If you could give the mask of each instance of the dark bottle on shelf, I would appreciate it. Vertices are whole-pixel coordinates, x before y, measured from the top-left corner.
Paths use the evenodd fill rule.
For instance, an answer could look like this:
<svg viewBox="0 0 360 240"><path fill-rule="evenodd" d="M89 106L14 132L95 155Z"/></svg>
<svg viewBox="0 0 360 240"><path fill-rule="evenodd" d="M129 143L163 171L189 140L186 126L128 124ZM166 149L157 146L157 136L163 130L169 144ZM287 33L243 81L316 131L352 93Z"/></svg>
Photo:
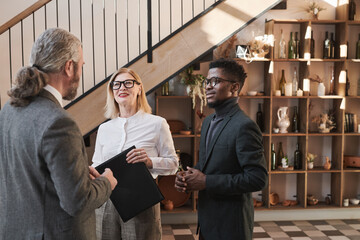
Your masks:
<svg viewBox="0 0 360 240"><path fill-rule="evenodd" d="M284 74L284 69L282 69L282 74L279 84L279 88L281 92L281 96L285 96L285 86L286 82Z"/></svg>
<svg viewBox="0 0 360 240"><path fill-rule="evenodd" d="M354 0L350 0L349 5L349 20L354 20L354 17L356 13L356 5Z"/></svg>
<svg viewBox="0 0 360 240"><path fill-rule="evenodd" d="M360 33L358 39L358 40L356 44L356 59L360 59Z"/></svg>
<svg viewBox="0 0 360 240"><path fill-rule="evenodd" d="M295 152L294 153L294 169L298 169L296 170L302 169L302 155L299 148L299 143L297 143Z"/></svg>
<svg viewBox="0 0 360 240"><path fill-rule="evenodd" d="M334 72L334 68L332 65L331 70L331 75L330 84L330 88L329 95L335 95L335 85Z"/></svg>
<svg viewBox="0 0 360 240"><path fill-rule="evenodd" d="M275 150L274 143L271 143L271 170L276 170L276 155Z"/></svg>
<svg viewBox="0 0 360 240"><path fill-rule="evenodd" d="M331 56L331 42L328 36L328 31L326 31L325 35L325 39L323 45L323 59L329 59Z"/></svg>
<svg viewBox="0 0 360 240"><path fill-rule="evenodd" d="M297 106L295 106L294 109L294 114L292 120L292 132L297 133L299 132L299 118L297 110Z"/></svg>
<svg viewBox="0 0 360 240"><path fill-rule="evenodd" d="M298 32L295 32L295 58L296 58L298 59L300 55L300 42L298 38Z"/></svg>
<svg viewBox="0 0 360 240"><path fill-rule="evenodd" d="M334 33L331 33L330 46L330 58L335 59L336 53L335 55L336 47L336 43L334 39Z"/></svg>
<svg viewBox="0 0 360 240"><path fill-rule="evenodd" d="M346 83L345 92L345 96L349 96L350 82L349 81L348 74L348 70L346 70Z"/></svg>
<svg viewBox="0 0 360 240"><path fill-rule="evenodd" d="M262 132L264 132L264 123L263 114L261 108L261 103L259 103L258 106L258 112L256 114L256 122Z"/></svg>
<svg viewBox="0 0 360 240"><path fill-rule="evenodd" d="M282 158L284 158L284 155L282 147L282 142L279 142L278 156L277 161L278 161L277 164L279 166L283 165L282 164Z"/></svg>
<svg viewBox="0 0 360 240"><path fill-rule="evenodd" d="M294 33L290 32L290 39L288 45L288 59L295 59L295 50L296 46L295 45L295 41L293 39L293 34Z"/></svg>
<svg viewBox="0 0 360 240"><path fill-rule="evenodd" d="M314 56L315 46L315 41L313 37L313 31L311 31L311 37L310 48L310 52L311 58L312 58L316 57Z"/></svg>

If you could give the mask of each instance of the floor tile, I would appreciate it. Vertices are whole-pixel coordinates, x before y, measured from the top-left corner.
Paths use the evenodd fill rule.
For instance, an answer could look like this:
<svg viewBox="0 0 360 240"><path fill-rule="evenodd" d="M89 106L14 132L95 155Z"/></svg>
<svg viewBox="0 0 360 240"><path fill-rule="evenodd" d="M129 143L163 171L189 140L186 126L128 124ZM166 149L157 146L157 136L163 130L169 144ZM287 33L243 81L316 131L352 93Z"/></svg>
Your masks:
<svg viewBox="0 0 360 240"><path fill-rule="evenodd" d="M307 236L312 237L321 237L326 236L323 232L319 231L304 231Z"/></svg>
<svg viewBox="0 0 360 240"><path fill-rule="evenodd" d="M163 235L162 238L162 240L175 240L175 237L172 235Z"/></svg>
<svg viewBox="0 0 360 240"><path fill-rule="evenodd" d="M349 224L349 226L357 230L360 230L360 224Z"/></svg>
<svg viewBox="0 0 360 240"><path fill-rule="evenodd" d="M269 238L270 236L265 232L257 232L255 233L254 231L253 236L253 238Z"/></svg>
<svg viewBox="0 0 360 240"><path fill-rule="evenodd" d="M330 225L315 225L316 228L322 231L330 231L335 230L337 229Z"/></svg>
<svg viewBox="0 0 360 240"><path fill-rule="evenodd" d="M253 231L254 233L257 232L265 232L265 230L261 227L254 227Z"/></svg>
<svg viewBox="0 0 360 240"><path fill-rule="evenodd" d="M173 229L173 234L176 235L192 235L192 233L190 229Z"/></svg>
<svg viewBox="0 0 360 240"><path fill-rule="evenodd" d="M329 237L332 236L343 236L343 235L340 231L336 230L337 231L323 231L324 234Z"/></svg>
<svg viewBox="0 0 360 240"><path fill-rule="evenodd" d="M312 226L297 226L303 231L317 231L318 229L314 226L310 225Z"/></svg>
<svg viewBox="0 0 360 240"><path fill-rule="evenodd" d="M189 227L189 225L185 224L175 224L171 225L171 228L174 229L188 229Z"/></svg>
<svg viewBox="0 0 360 240"><path fill-rule="evenodd" d="M311 238L307 237L291 237L291 239L298 240L311 240Z"/></svg>
<svg viewBox="0 0 360 240"><path fill-rule="evenodd" d="M358 219L349 219L345 220L341 220L347 224L360 224L360 220Z"/></svg>
<svg viewBox="0 0 360 240"><path fill-rule="evenodd" d="M280 227L276 226L263 226L262 228L267 232L280 232L282 231Z"/></svg>
<svg viewBox="0 0 360 240"><path fill-rule="evenodd" d="M326 222L330 225L346 225L346 223L344 221L340 220L326 220Z"/></svg>
<svg viewBox="0 0 360 240"><path fill-rule="evenodd" d="M175 240L194 240L194 237L191 235L175 235L174 238L175 236Z"/></svg>
<svg viewBox="0 0 360 240"><path fill-rule="evenodd" d="M306 221L293 221L294 225L299 226L313 226L310 222Z"/></svg>
<svg viewBox="0 0 360 240"><path fill-rule="evenodd" d="M354 240L360 240L360 236L348 236L349 239Z"/></svg>
<svg viewBox="0 0 360 240"><path fill-rule="evenodd" d="M265 221L263 222L259 222L259 225L263 227L266 226L279 226L274 222L269 221Z"/></svg>
<svg viewBox="0 0 360 240"><path fill-rule="evenodd" d="M330 236L329 238L333 240L349 240L349 238L345 236Z"/></svg>
<svg viewBox="0 0 360 240"><path fill-rule="evenodd" d="M313 225L328 225L328 223L324 220L309 220L308 222L312 224Z"/></svg>
<svg viewBox="0 0 360 240"><path fill-rule="evenodd" d="M279 226L291 226L295 224L291 221L273 221Z"/></svg>
<svg viewBox="0 0 360 240"><path fill-rule="evenodd" d="M301 229L299 227L295 226L280 226L281 229L286 232L290 231L294 232L295 231L301 231Z"/></svg>
<svg viewBox="0 0 360 240"><path fill-rule="evenodd" d="M290 237L284 232L269 232L267 233L271 236L269 237L275 238L277 238L284 237L282 238L286 237Z"/></svg>
<svg viewBox="0 0 360 240"><path fill-rule="evenodd" d="M290 237L308 237L304 232L300 231L295 231L293 232L286 232L286 234Z"/></svg>
<svg viewBox="0 0 360 240"><path fill-rule="evenodd" d="M353 230L340 230L340 232L347 236L360 236L360 232L356 230L352 229Z"/></svg>
<svg viewBox="0 0 360 240"><path fill-rule="evenodd" d="M338 230L354 230L354 228L350 227L352 226L346 225L331 225Z"/></svg>

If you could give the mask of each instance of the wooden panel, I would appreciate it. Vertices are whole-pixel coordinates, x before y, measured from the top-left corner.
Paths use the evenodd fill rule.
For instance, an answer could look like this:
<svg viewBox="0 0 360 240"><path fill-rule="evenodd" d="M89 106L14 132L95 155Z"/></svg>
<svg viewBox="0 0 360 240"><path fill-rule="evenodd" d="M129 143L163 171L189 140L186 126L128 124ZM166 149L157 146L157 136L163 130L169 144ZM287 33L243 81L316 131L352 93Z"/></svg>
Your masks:
<svg viewBox="0 0 360 240"><path fill-rule="evenodd" d="M58 0L57 6L58 16L58 27L62 28L69 31L69 16L68 5L68 1L66 0Z"/></svg>
<svg viewBox="0 0 360 240"><path fill-rule="evenodd" d="M11 59L12 73L12 77L11 79L14 84L14 82L18 71L22 66L22 53L21 34L21 24L19 23L17 24L11 28Z"/></svg>
<svg viewBox="0 0 360 240"><path fill-rule="evenodd" d="M92 17L91 6L91 2L86 0L82 0L81 2L82 6L82 36L83 52L85 64L83 67L83 87L84 91L86 91L93 87L95 82L94 75L93 63L94 59L93 52L93 40L92 23L91 19Z"/></svg>
<svg viewBox="0 0 360 240"><path fill-rule="evenodd" d="M127 26L127 6L126 1L121 0L117 0L117 44L118 50L117 54L118 60L118 67L116 68L120 68L127 63L128 63L128 51Z"/></svg>
<svg viewBox="0 0 360 240"><path fill-rule="evenodd" d="M342 4L344 5L337 6L336 9L336 19L341 20L348 20L348 4Z"/></svg>
<svg viewBox="0 0 360 240"><path fill-rule="evenodd" d="M182 23L181 8L181 0L174 0L172 1L171 2L171 28L172 32L173 32L179 28L179 26L180 28ZM197 0L196 2L198 2Z"/></svg>
<svg viewBox="0 0 360 240"><path fill-rule="evenodd" d="M18 23L21 19L25 19L28 16L35 12L39 9L43 7L42 6L52 0L39 0L36 2L28 8L26 9L22 12L17 15L1 26L0 27L0 34L1 34L6 31L10 28Z"/></svg>
<svg viewBox="0 0 360 240"><path fill-rule="evenodd" d="M116 71L117 66L116 65L116 41L115 20L115 11L114 0L105 0L105 30L106 52L106 76L112 75L111 74L115 71Z"/></svg>
<svg viewBox="0 0 360 240"><path fill-rule="evenodd" d="M71 33L75 35L75 36L82 41L81 28L81 21L80 16L81 18L80 0L71 0L70 3L70 10L69 14L70 18L70 26L69 26ZM77 97L83 94L84 93L83 86L83 80L82 75L80 81L80 82L77 94ZM87 62L85 59L83 60L86 62Z"/></svg>
<svg viewBox="0 0 360 240"><path fill-rule="evenodd" d="M94 31L94 53L95 67L94 65L95 71L95 84L99 83L100 82L106 77L105 70L105 58L104 37L104 24L103 1L94 1L93 3Z"/></svg>
<svg viewBox="0 0 360 240"><path fill-rule="evenodd" d="M306 179L305 174L297 174L297 201L298 201L300 206L305 207L306 199L306 191L305 193Z"/></svg>
<svg viewBox="0 0 360 240"><path fill-rule="evenodd" d="M160 0L160 40L164 39L166 37L170 34L170 11L171 13L170 6L170 1L166 0Z"/></svg>
<svg viewBox="0 0 360 240"><path fill-rule="evenodd" d="M10 63L9 58L10 60L9 53L9 31L7 31L0 35L0 53L1 51L0 58L0 64L1 68L0 75L0 109L4 106L9 97L6 92L11 88L10 77Z"/></svg>
<svg viewBox="0 0 360 240"><path fill-rule="evenodd" d="M129 48L129 59L130 61L135 58L139 55L139 44L140 46L139 39L139 13L138 9L139 5L138 6L138 1L128 1L128 29L129 37L128 35L129 40L128 44Z"/></svg>
<svg viewBox="0 0 360 240"><path fill-rule="evenodd" d="M343 173L331 173L331 196L332 204L334 204L340 206L341 206L342 202L342 190L341 192L343 181L343 176L342 178Z"/></svg>
<svg viewBox="0 0 360 240"><path fill-rule="evenodd" d="M184 0L182 1L183 5L183 23L182 23L183 25L193 18L193 11L192 0Z"/></svg>
<svg viewBox="0 0 360 240"><path fill-rule="evenodd" d="M147 30L148 26L147 22L147 0L140 0L140 40L140 53L142 53L146 51L148 42L147 39Z"/></svg>
<svg viewBox="0 0 360 240"><path fill-rule="evenodd" d="M41 33L45 31L45 6L43 7L34 13L33 18L34 16L35 34L33 41L34 41L38 38Z"/></svg>
<svg viewBox="0 0 360 240"><path fill-rule="evenodd" d="M33 37L34 33L33 28L33 17L31 14L30 16L23 20L23 35L24 39L23 44L24 65L27 66L29 65L30 56L33 43Z"/></svg>
<svg viewBox="0 0 360 240"><path fill-rule="evenodd" d="M204 0L205 4L205 9L209 8L211 5L215 3L215 0Z"/></svg>
<svg viewBox="0 0 360 240"><path fill-rule="evenodd" d="M159 7L158 0L152 0L151 13L152 11L152 44L153 46L160 41L159 24Z"/></svg>
<svg viewBox="0 0 360 240"><path fill-rule="evenodd" d="M58 26L57 17L57 7L56 0L52 0L54 1L50 1L46 6L46 29L53 28Z"/></svg>
<svg viewBox="0 0 360 240"><path fill-rule="evenodd" d="M204 11L204 1L193 1L194 11L194 16L196 16L202 12Z"/></svg>

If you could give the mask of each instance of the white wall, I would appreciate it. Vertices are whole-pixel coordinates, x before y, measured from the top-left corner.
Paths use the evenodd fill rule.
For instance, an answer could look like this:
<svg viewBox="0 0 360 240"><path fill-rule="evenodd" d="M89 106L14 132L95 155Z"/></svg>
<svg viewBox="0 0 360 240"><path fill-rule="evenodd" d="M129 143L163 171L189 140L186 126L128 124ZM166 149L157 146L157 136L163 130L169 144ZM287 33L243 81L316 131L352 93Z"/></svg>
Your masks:
<svg viewBox="0 0 360 240"><path fill-rule="evenodd" d="M36 2L38 1L36 0L0 0L0 26L2 25L18 14L25 10L25 9L29 7Z"/></svg>

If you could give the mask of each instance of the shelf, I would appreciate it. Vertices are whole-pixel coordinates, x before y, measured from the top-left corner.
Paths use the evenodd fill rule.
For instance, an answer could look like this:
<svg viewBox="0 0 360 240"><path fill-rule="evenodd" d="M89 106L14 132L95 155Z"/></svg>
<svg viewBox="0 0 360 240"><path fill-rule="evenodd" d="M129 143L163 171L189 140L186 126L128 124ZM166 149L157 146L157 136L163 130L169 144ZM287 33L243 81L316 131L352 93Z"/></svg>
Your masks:
<svg viewBox="0 0 360 240"><path fill-rule="evenodd" d="M360 168L344 168L344 170L343 171L347 173L360 173Z"/></svg>
<svg viewBox="0 0 360 240"><path fill-rule="evenodd" d="M189 135L185 134L172 134L172 137L175 138L193 138L196 136L193 134L187 134Z"/></svg>
<svg viewBox="0 0 360 240"><path fill-rule="evenodd" d="M342 171L338 169L333 169L327 170L323 169L322 165L321 167L315 167L312 169L308 169L307 172L310 173L339 173Z"/></svg>
<svg viewBox="0 0 360 240"><path fill-rule="evenodd" d="M239 95L240 100L243 99L269 99L272 97L268 96L255 96L243 95Z"/></svg>
<svg viewBox="0 0 360 240"><path fill-rule="evenodd" d="M169 214L184 213L188 213L195 212L192 208L190 200L186 203L186 204L180 207L173 208L173 210L164 210L162 205L161 207L161 214Z"/></svg>
<svg viewBox="0 0 360 240"><path fill-rule="evenodd" d="M293 206L283 206L280 204L282 203L278 204L274 206L270 206L270 209L273 210L292 210L303 209L305 208L299 205L300 204Z"/></svg>
<svg viewBox="0 0 360 240"><path fill-rule="evenodd" d="M290 137L305 136L306 136L306 133L272 133L272 136L275 137L284 137L282 136Z"/></svg>
<svg viewBox="0 0 360 240"><path fill-rule="evenodd" d="M360 133L344 133L344 136L360 136Z"/></svg>
<svg viewBox="0 0 360 240"><path fill-rule="evenodd" d="M307 205L308 210L309 209L324 208L338 208L339 206L335 204L329 204L329 205L324 202L320 202L319 200L318 204L314 205Z"/></svg>
<svg viewBox="0 0 360 240"><path fill-rule="evenodd" d="M315 136L313 137L320 136L342 136L342 133L308 133L308 135L312 137Z"/></svg>
<svg viewBox="0 0 360 240"><path fill-rule="evenodd" d="M308 96L309 99L330 99L328 100L335 99L341 99L345 98L343 96L333 95L327 95L323 96Z"/></svg>
<svg viewBox="0 0 360 240"><path fill-rule="evenodd" d="M272 60L267 58L265 58L248 59L246 57L246 59L244 58L232 58L236 61L243 62L249 62L247 63L256 62L268 62Z"/></svg>
<svg viewBox="0 0 360 240"><path fill-rule="evenodd" d="M170 96L157 96L158 99L190 99L190 97L188 96L172 96L168 95Z"/></svg>
<svg viewBox="0 0 360 240"><path fill-rule="evenodd" d="M307 61L314 62L344 62L347 60L345 59L326 59L316 58L306 59L302 58L296 59L279 59L277 58L272 60L275 62L309 62Z"/></svg>
<svg viewBox="0 0 360 240"><path fill-rule="evenodd" d="M282 174L291 174L304 173L307 171L303 170L272 170L268 172L270 173L269 174L273 175Z"/></svg>

